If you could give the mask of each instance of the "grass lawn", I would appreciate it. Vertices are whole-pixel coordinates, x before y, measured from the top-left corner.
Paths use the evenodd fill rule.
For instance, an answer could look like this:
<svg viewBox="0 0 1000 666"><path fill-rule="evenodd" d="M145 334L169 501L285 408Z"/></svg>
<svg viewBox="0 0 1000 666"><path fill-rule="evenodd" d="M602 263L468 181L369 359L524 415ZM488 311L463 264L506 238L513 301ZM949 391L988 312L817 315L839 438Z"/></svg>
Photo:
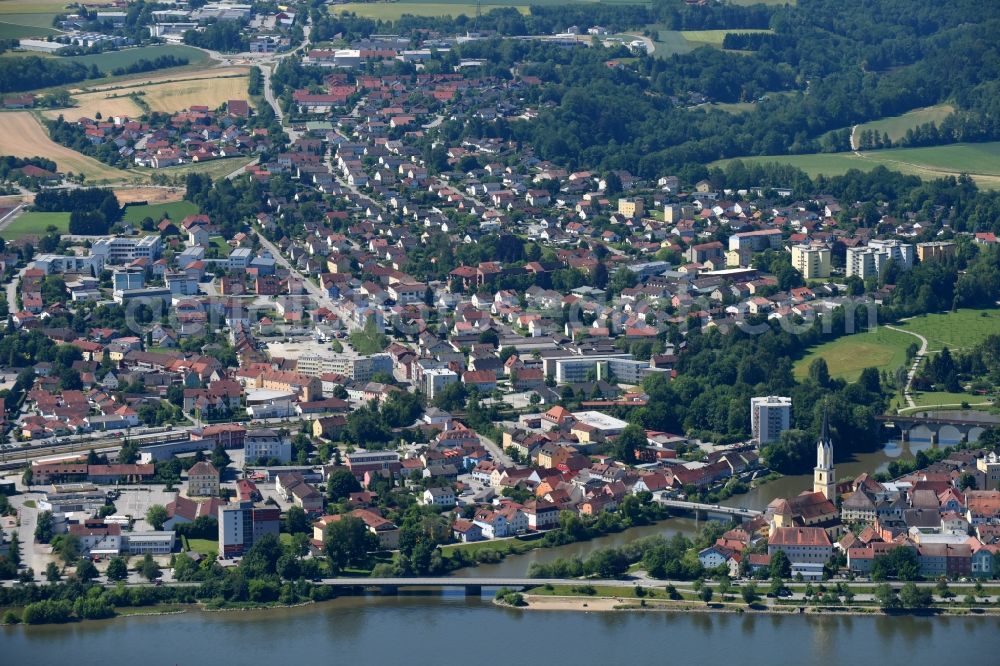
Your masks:
<svg viewBox="0 0 1000 666"><path fill-rule="evenodd" d="M939 351L946 346L952 350L971 348L991 334L1000 334L1000 309L964 309L953 312L927 314L898 323L898 327L927 337L929 352Z"/></svg>
<svg viewBox="0 0 1000 666"><path fill-rule="evenodd" d="M185 176L189 173L198 173L209 176L214 180L220 179L251 162L254 158L242 156L212 160L207 162L186 164L159 170L164 174L170 176Z"/></svg>
<svg viewBox="0 0 1000 666"><path fill-rule="evenodd" d="M659 29L654 44L654 56L664 58L677 54L684 54L694 50L696 46L684 38L684 35L678 31ZM655 30L659 26L650 26Z"/></svg>
<svg viewBox="0 0 1000 666"><path fill-rule="evenodd" d="M355 331L350 334L349 339L350 345L358 354L365 355L380 353L388 346L389 342L388 337L374 329L367 328Z"/></svg>
<svg viewBox="0 0 1000 666"><path fill-rule="evenodd" d="M960 144L915 148L902 148L858 153L836 153L743 157L744 162L773 162L790 165L804 170L811 176L823 175L830 176L842 175L852 169L867 171L881 165L908 174L930 179L963 173L969 173L981 187L1000 190L1000 141L971 144ZM732 159L714 162L711 166L723 166Z"/></svg>
<svg viewBox="0 0 1000 666"><path fill-rule="evenodd" d="M52 225L57 227L61 233L68 233L70 213L66 212L29 212L20 215L4 229L0 233L3 238L8 241L16 240L28 236L44 236L48 226Z"/></svg>
<svg viewBox="0 0 1000 666"><path fill-rule="evenodd" d="M218 257L223 258L228 257L232 249L232 248L222 236L214 236L210 238L210 244L218 250Z"/></svg>
<svg viewBox="0 0 1000 666"><path fill-rule="evenodd" d="M217 554L218 552L218 540L196 539L187 539L190 550L200 553L204 555Z"/></svg>
<svg viewBox="0 0 1000 666"><path fill-rule="evenodd" d="M516 538L512 539L489 540L462 544L454 544L441 546L442 556L449 557L460 550L468 557L473 557L480 551L494 551L505 555L516 554L523 554L542 545L542 540L523 541Z"/></svg>
<svg viewBox="0 0 1000 666"><path fill-rule="evenodd" d="M726 33L772 32L770 30L746 29L700 30L685 31L667 30L661 25L651 25L645 27L656 32L657 36L654 42L654 56L659 57L669 57L676 54L684 54L702 46L712 46L721 49L723 40Z"/></svg>
<svg viewBox="0 0 1000 666"><path fill-rule="evenodd" d="M907 130L929 122L938 123L954 111L954 107L947 104L942 104L913 110L898 116L884 118L861 125L856 129L859 133L865 130L874 130L880 133L887 133L893 141L903 138Z"/></svg>
<svg viewBox="0 0 1000 666"><path fill-rule="evenodd" d="M158 224L165 216L178 223L189 215L198 214L198 208L194 203L187 201L178 201L169 203L133 206L126 207L123 219L127 223L137 224L147 217L151 218Z"/></svg>
<svg viewBox="0 0 1000 666"><path fill-rule="evenodd" d="M252 162L255 158L244 156L225 158L196 163L192 163L158 169L153 169L145 167L134 167L130 170L145 177L156 173L172 177L185 177L189 173L194 172L209 176L214 180L219 180L236 170Z"/></svg>
<svg viewBox="0 0 1000 666"><path fill-rule="evenodd" d="M794 372L795 378L801 380L807 376L809 367L814 359L821 357L826 360L831 377L844 379L850 382L856 381L864 368L871 367L893 371L906 363L906 348L916 340L912 335L880 327L872 331L845 336L812 349L807 355L795 363Z"/></svg>
<svg viewBox="0 0 1000 666"><path fill-rule="evenodd" d="M975 395L963 392L957 393L931 391L929 392L918 392L913 394L914 401L919 408L942 405L959 405L963 402L967 402L971 405L979 403L983 403L988 400L988 396L980 395ZM985 405L977 405L984 408L989 408Z"/></svg>
<svg viewBox="0 0 1000 666"><path fill-rule="evenodd" d="M626 587L591 585L585 580L581 580L578 585L568 585L540 586L525 590L526 594L545 596L553 596L637 599L643 598L665 600L669 598L663 582L644 582L642 586L644 591L642 596L637 595L634 587ZM698 596L689 588L681 587L676 589L682 600L693 601L698 600ZM730 593L731 600L742 602L740 595L740 588L734 584ZM715 601L721 602L721 596L718 592L718 588L714 586ZM761 586L758 581L758 593L762 595ZM589 587L594 590L591 595Z"/></svg>
<svg viewBox="0 0 1000 666"><path fill-rule="evenodd" d="M721 49L724 38L727 33L771 33L771 30L763 29L716 29L714 30L702 30L682 31L683 38L690 43L697 45L710 45Z"/></svg>

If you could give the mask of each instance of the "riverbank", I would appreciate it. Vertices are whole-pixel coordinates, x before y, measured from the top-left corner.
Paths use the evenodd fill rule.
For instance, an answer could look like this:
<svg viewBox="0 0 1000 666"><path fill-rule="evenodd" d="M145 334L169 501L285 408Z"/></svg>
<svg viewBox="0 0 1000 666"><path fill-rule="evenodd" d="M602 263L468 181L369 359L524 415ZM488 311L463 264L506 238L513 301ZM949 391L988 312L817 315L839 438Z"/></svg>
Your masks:
<svg viewBox="0 0 1000 666"><path fill-rule="evenodd" d="M321 601L309 600L285 604L277 602L257 603L250 602L242 603L227 603L218 605L210 601L197 601L189 603L169 603L147 606L126 606L113 608L113 614L103 617L68 617L61 620L37 622L24 622L22 619L25 607L15 606L0 608L0 626L14 626L18 625L33 626L70 625L89 622L141 617L167 616L194 612L209 613L226 613L264 611L285 611L321 603L326 603L334 599Z"/></svg>
<svg viewBox="0 0 1000 666"><path fill-rule="evenodd" d="M0 627L5 659L11 663L72 663L77 666L106 666L111 645L117 662L137 661L145 666L197 666L233 662L235 645L240 656L280 654L285 661L315 661L318 655L335 655L338 662L372 662L372 646L377 646L379 662L425 665L440 664L443 653L478 654L477 663L489 666L510 662L509 651L482 651L484 633L513 637L520 653L532 655L533 660L590 665L628 662L637 666L662 664L664 645L670 645L670 660L685 663L722 663L734 659L774 666L820 666L857 660L859 654L891 654L892 663L982 662L984 648L996 640L997 617L968 616L945 621L917 616L890 617L883 615L852 617L694 612L535 612L530 615L494 606L489 599L451 595L353 596L303 607L251 613L183 613L154 617L129 617L107 622L82 622L64 626ZM792 645L789 649L774 650L774 645Z"/></svg>
<svg viewBox="0 0 1000 666"><path fill-rule="evenodd" d="M516 608L521 610L536 611L611 612L626 612L649 611L684 613L717 613L771 615L873 616L890 616L911 615L923 617L977 617L1000 616L1000 608L931 607L914 611L903 610L887 612L875 605L834 606L785 604L777 605L758 603L750 605L724 602L708 603L698 601L629 599L622 597L593 597L536 595L523 593L524 605ZM499 603L503 608L515 608L511 605Z"/></svg>

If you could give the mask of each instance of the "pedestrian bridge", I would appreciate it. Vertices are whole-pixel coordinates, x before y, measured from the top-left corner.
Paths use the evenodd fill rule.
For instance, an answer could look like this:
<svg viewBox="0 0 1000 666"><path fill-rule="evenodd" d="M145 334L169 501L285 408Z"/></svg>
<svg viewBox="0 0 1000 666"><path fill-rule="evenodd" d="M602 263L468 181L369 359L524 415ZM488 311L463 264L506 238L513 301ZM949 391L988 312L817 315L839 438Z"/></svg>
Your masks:
<svg viewBox="0 0 1000 666"><path fill-rule="evenodd" d="M686 501L666 498L661 495L655 497L655 501L665 507L693 513L697 515L705 514L709 518L725 519L736 518L741 520L749 520L764 515L762 511L738 507L734 507Z"/></svg>
<svg viewBox="0 0 1000 666"><path fill-rule="evenodd" d="M976 442L988 427L1000 425L1000 416L983 413L971 413L967 415L948 417L938 417L911 415L884 415L875 417L884 430L897 430L901 440L908 441L913 437L928 438L933 444L943 440L958 442Z"/></svg>

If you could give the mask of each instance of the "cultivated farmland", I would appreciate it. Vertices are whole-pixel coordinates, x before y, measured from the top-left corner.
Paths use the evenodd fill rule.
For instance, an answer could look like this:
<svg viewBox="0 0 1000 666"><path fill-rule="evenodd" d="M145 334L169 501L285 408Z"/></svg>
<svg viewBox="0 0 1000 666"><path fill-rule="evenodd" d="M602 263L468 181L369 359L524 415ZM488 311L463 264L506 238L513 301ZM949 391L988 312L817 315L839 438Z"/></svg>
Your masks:
<svg viewBox="0 0 1000 666"><path fill-rule="evenodd" d="M124 205L129 203L144 202L150 204L170 203L182 200L184 195L184 189L173 187L140 186L136 187L125 187L115 188L114 192L120 204Z"/></svg>
<svg viewBox="0 0 1000 666"><path fill-rule="evenodd" d="M103 91L79 94L72 97L76 100L76 106L70 108L46 110L42 112L43 117L54 119L61 115L67 122L73 122L82 117L95 118L99 112L104 118L122 115L130 117L138 117L145 113L142 109L129 94L133 90Z"/></svg>
<svg viewBox="0 0 1000 666"><path fill-rule="evenodd" d="M130 174L106 165L96 160L53 142L45 130L30 112L13 112L1 114L4 130L0 133L0 154L21 157L44 157L56 161L59 170L65 173L84 174L89 181L108 181L128 179Z"/></svg>
<svg viewBox="0 0 1000 666"><path fill-rule="evenodd" d="M211 108L216 108L230 99L248 99L248 79L245 75L240 77L216 78L178 81L143 87L143 101L155 112L172 113L186 109L193 105L205 105Z"/></svg>
<svg viewBox="0 0 1000 666"><path fill-rule="evenodd" d="M69 109L51 110L42 113L51 119L61 115L71 122L81 117L94 118L98 111L105 117L120 115L135 117L143 115L145 111L132 95L148 106L151 111L171 113L202 104L214 109L230 99L246 99L248 79L244 75L245 69L226 69L209 76L201 75L157 82L129 83L112 87L100 86L88 91L73 94L78 106Z"/></svg>
<svg viewBox="0 0 1000 666"><path fill-rule="evenodd" d="M208 68L189 71L164 70L135 75L112 82L90 85L70 90L71 93L121 89L125 88L144 87L154 84L205 79L213 79L232 76L247 75L248 71L246 67L225 67L223 68Z"/></svg>
<svg viewBox="0 0 1000 666"><path fill-rule="evenodd" d="M165 56L173 56L179 58L185 58L189 61L188 65L201 65L209 62L210 58L205 52L192 47L180 45L154 45L140 48L133 48L88 55L61 57L60 61L71 62L78 62L88 66L95 65L101 70L107 73L118 67L127 67L134 64L140 60L153 60L158 57Z"/></svg>
<svg viewBox="0 0 1000 666"><path fill-rule="evenodd" d="M397 20L404 14L416 16L462 16L475 17L477 9L476 2L468 0L404 0L399 2L358 2L330 5L331 13L351 12L363 17L385 20ZM508 7L517 9L521 14L530 14L530 5L587 4L600 0L484 0L480 5L481 12L486 13L494 9ZM605 0L604 4L648 4L640 0Z"/></svg>
<svg viewBox="0 0 1000 666"><path fill-rule="evenodd" d="M381 20L397 20L404 15L435 17L444 16L456 16L463 15L471 17L476 16L476 4L460 3L436 2L432 3L420 2L393 2L391 3L350 3L333 5L330 10L334 13L352 12L360 16ZM529 7L525 5L517 6L512 3L507 3L500 5L482 5L482 11L487 12L495 8L513 6L523 14L529 14Z"/></svg>
<svg viewBox="0 0 1000 666"><path fill-rule="evenodd" d="M58 34L60 32L52 27L52 22L56 14L64 12L66 0L38 0L31 2L20 0L0 0L0 38L11 39Z"/></svg>

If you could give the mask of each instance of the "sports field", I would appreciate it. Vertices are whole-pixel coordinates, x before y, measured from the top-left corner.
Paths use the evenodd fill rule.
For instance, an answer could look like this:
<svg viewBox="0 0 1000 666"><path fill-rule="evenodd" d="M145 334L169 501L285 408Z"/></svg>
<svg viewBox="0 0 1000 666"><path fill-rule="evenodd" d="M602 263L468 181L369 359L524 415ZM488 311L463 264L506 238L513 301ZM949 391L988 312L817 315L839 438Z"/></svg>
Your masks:
<svg viewBox="0 0 1000 666"><path fill-rule="evenodd" d="M0 133L0 154L21 157L39 156L54 160L59 170L66 173L84 174L88 180L101 182L128 179L131 174L106 165L96 160L53 142L45 130L30 112L12 112L0 115L3 127Z"/></svg>
<svg viewBox="0 0 1000 666"><path fill-rule="evenodd" d="M125 209L123 220L129 223L137 224L147 217L151 218L158 224L165 216L178 223L186 217L198 213L198 208L194 203L187 201L177 201L177 202L136 206L130 206Z"/></svg>
<svg viewBox="0 0 1000 666"><path fill-rule="evenodd" d="M45 236L47 226L56 226L60 233L68 233L70 213L66 212L28 212L20 215L0 232L0 236L7 241L17 240L26 236Z"/></svg>
<svg viewBox="0 0 1000 666"><path fill-rule="evenodd" d="M928 352L938 352L946 346L951 350L969 349L990 335L1000 334L1000 309L963 309L954 312L929 314L916 317L896 324L897 327L922 335L928 340Z"/></svg>
<svg viewBox="0 0 1000 666"><path fill-rule="evenodd" d="M968 172L981 187L1000 190L1000 142L970 144L954 144L930 147L893 149L856 153L843 153L761 156L739 158L746 162L762 163L773 162L794 166L802 169L812 176L821 175L831 176L842 175L851 169L870 170L880 165L908 174L931 179ZM719 160L710 166L723 166L731 160Z"/></svg>
<svg viewBox="0 0 1000 666"><path fill-rule="evenodd" d="M889 117L863 124L857 127L857 133L867 130L875 130L881 134L886 132L891 140L896 141L904 137L907 130L930 122L939 123L954 111L954 107L947 104L915 109L899 116Z"/></svg>
<svg viewBox="0 0 1000 666"><path fill-rule="evenodd" d="M864 368L871 367L891 372L906 364L906 348L916 341L914 336L880 327L874 330L842 337L814 348L805 356L794 364L794 374L797 380L801 380L808 376L809 367L813 360L820 357L826 360L831 377L844 379L851 382L856 381Z"/></svg>

